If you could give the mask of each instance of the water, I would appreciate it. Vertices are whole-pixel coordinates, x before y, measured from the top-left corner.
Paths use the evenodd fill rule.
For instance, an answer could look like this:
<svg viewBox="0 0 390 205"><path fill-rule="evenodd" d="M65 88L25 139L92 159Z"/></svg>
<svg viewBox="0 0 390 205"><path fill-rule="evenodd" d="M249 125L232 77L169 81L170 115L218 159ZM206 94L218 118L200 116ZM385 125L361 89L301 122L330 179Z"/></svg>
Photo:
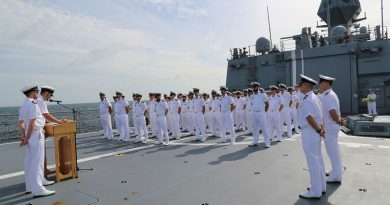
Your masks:
<svg viewBox="0 0 390 205"><path fill-rule="evenodd" d="M51 105L49 102L48 108L51 114L57 118L64 118L77 121L77 133L84 133L98 131L102 130L100 119L99 109L99 103L91 103L69 104L64 105L70 108L74 108L76 111L75 113L71 110L60 105ZM17 125L19 113L19 107L0 107L0 142L16 141L19 137L18 127ZM133 126L132 116L130 113L129 118L129 125ZM114 117L112 117L113 128L115 128L115 124Z"/></svg>

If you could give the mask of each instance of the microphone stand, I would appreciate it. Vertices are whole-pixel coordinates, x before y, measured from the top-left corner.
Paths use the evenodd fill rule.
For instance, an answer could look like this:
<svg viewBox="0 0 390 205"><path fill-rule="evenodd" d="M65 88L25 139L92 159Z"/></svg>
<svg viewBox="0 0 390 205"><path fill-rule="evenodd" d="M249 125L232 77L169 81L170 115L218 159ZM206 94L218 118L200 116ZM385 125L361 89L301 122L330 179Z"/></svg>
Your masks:
<svg viewBox="0 0 390 205"><path fill-rule="evenodd" d="M73 115L73 119L76 123L76 116L77 114L84 115L82 112L76 109L65 105L60 102L62 101L54 101L52 102L56 102L58 106L59 105L70 110L72 110ZM75 143L75 147L76 151L75 149L76 163L76 167L77 171L84 170L88 171L92 171L94 169L92 168L86 168L80 169L78 166L77 157L78 159L77 154L77 134L76 136Z"/></svg>

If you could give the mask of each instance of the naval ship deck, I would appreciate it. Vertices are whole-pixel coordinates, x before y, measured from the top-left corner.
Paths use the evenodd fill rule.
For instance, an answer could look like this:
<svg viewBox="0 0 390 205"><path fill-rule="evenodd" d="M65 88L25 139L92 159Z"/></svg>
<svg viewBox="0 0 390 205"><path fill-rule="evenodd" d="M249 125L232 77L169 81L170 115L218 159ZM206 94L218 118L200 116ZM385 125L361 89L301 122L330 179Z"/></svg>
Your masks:
<svg viewBox="0 0 390 205"><path fill-rule="evenodd" d="M309 182L309 177L299 135L279 143L272 143L271 149L264 149L262 145L255 148L247 147L253 137L239 134L236 145L217 144L218 139L210 137L205 143L192 143L188 137L171 142L171 146L161 146L127 143L100 139L101 133L78 134L78 148L79 168L93 168L92 171L79 170L79 178L65 181L48 187L48 189L56 190L56 194L48 197L32 199L32 195L25 195L23 169L23 149L19 147L17 142L0 144L0 204L59 205L76 205L91 204L114 205L128 204L135 205L253 205L257 204L272 205L294 204L299 205L311 204L360 205L390 205L389 187L390 183L390 139L348 136L340 132L340 145L343 163L345 167L342 185L328 185L326 194L318 201L299 199L297 194L304 192ZM46 142L49 164L53 164L53 145L50 140ZM330 168L324 147L323 149L326 168Z"/></svg>

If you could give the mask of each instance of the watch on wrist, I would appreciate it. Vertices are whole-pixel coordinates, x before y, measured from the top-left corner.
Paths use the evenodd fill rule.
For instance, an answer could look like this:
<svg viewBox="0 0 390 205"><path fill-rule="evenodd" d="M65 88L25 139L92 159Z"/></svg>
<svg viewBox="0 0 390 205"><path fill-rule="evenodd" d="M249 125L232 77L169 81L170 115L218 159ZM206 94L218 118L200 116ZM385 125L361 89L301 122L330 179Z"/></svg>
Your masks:
<svg viewBox="0 0 390 205"><path fill-rule="evenodd" d="M317 133L321 133L322 129L321 127L320 129L316 130Z"/></svg>

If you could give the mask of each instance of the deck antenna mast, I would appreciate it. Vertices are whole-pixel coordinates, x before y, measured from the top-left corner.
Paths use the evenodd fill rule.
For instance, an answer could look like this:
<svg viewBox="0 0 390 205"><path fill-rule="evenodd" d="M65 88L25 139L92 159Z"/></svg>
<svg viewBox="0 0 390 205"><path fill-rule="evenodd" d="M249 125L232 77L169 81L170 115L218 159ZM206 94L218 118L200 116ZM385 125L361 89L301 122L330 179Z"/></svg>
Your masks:
<svg viewBox="0 0 390 205"><path fill-rule="evenodd" d="M267 8L268 23L269 31L270 38L270 42L271 50L273 45L272 38L271 25L270 20L269 9L268 4L268 0L266 0Z"/></svg>
<svg viewBox="0 0 390 205"><path fill-rule="evenodd" d="M330 13L330 0L327 0L327 16L328 32L329 45L331 41L331 24L330 20L331 22Z"/></svg>
<svg viewBox="0 0 390 205"><path fill-rule="evenodd" d="M383 0L381 0L381 17L382 31L382 38L384 38L384 11L383 4Z"/></svg>

